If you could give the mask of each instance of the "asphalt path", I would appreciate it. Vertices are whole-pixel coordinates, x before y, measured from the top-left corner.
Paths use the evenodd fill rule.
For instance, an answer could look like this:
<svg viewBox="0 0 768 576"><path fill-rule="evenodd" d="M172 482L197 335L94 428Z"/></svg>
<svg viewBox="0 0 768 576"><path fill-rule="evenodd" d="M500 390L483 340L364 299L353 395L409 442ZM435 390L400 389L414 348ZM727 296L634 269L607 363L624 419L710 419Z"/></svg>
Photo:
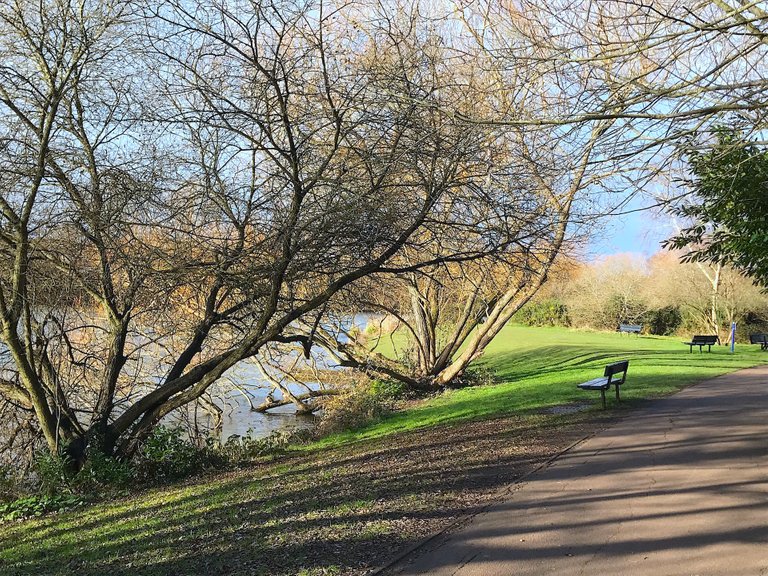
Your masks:
<svg viewBox="0 0 768 576"><path fill-rule="evenodd" d="M630 576L693 575L768 576L768 365L717 377L650 404L580 444L517 486L507 499L489 508L459 529L444 534L407 556L384 573L395 575L522 576L620 574Z"/></svg>

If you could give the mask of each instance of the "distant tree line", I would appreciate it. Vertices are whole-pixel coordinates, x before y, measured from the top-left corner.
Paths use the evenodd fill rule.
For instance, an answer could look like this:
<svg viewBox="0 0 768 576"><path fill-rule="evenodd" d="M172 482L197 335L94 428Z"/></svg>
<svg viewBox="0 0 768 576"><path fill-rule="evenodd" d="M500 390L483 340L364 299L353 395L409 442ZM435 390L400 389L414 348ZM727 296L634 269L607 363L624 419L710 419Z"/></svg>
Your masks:
<svg viewBox="0 0 768 576"><path fill-rule="evenodd" d="M679 253L661 252L647 260L620 255L605 258L589 264L570 263L560 267L560 272L536 297L515 316L515 321L534 326L568 326L601 330L616 330L620 324L642 324L644 333L662 335L717 334L723 343L729 342L731 321L738 323L737 339L745 341L751 332L765 332L768 328L768 296L749 278L731 268L716 264L681 263Z"/></svg>

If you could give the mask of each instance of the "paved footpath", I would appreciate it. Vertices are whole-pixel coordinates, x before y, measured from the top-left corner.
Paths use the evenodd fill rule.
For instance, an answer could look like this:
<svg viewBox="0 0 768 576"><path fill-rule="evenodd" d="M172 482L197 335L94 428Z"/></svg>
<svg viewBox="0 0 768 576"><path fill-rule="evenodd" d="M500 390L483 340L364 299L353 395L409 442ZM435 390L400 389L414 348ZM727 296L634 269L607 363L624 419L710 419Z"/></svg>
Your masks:
<svg viewBox="0 0 768 576"><path fill-rule="evenodd" d="M768 575L768 365L718 377L651 404L581 444L519 485L504 502L498 503L460 529L440 537L392 567L386 574L424 574L469 576L578 575L696 575L753 576Z"/></svg>

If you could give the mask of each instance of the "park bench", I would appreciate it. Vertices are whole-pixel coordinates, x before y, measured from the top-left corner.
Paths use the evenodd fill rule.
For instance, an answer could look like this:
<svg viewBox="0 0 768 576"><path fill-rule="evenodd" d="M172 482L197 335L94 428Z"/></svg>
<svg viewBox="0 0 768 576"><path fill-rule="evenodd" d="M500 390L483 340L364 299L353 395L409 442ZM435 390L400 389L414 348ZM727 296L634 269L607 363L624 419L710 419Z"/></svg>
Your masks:
<svg viewBox="0 0 768 576"><path fill-rule="evenodd" d="M758 333L760 334L750 334L750 344L760 344L762 350L768 350L768 334Z"/></svg>
<svg viewBox="0 0 768 576"><path fill-rule="evenodd" d="M629 333L627 334L635 333L639 335L641 333L643 326L641 325L624 324L620 324L618 330L621 333Z"/></svg>
<svg viewBox="0 0 768 576"><path fill-rule="evenodd" d="M629 362L628 360L624 360L607 365L605 368L603 377L594 379L584 383L578 384L578 388L585 390L599 390L601 394L603 409L606 409L606 403L605 392L614 384L617 402L620 402L620 394L619 387L623 384L625 380ZM617 378L620 373L621 377Z"/></svg>
<svg viewBox="0 0 768 576"><path fill-rule="evenodd" d="M717 343L720 338L716 335L694 335L691 342L684 342L684 344L689 345L689 353L692 352L693 346L699 346L701 354L703 346L708 346L708 352L711 352L711 346Z"/></svg>

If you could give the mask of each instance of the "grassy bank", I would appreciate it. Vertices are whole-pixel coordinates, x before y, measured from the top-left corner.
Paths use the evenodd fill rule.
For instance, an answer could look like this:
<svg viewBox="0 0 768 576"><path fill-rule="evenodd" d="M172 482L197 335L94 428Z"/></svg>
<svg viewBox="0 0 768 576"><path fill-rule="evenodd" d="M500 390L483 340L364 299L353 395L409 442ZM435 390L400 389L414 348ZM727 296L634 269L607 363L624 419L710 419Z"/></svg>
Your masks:
<svg viewBox="0 0 768 576"><path fill-rule="evenodd" d="M508 325L490 345L480 366L494 374L499 385L450 391L413 409L392 416L362 430L331 436L316 444L320 446L336 446L359 440L383 437L396 432L514 413L540 410L565 404L590 400L598 407L599 393L587 393L576 388L575 384L601 376L605 365L613 361L630 359L627 383L622 389L622 397L630 406L638 401L669 394L687 385L715 376L768 361L768 355L756 346L739 345L733 355L727 347L714 346L711 353L690 352L678 337L635 336L611 333L578 331L560 328L536 328Z"/></svg>
<svg viewBox="0 0 768 576"><path fill-rule="evenodd" d="M718 346L711 354L690 353L677 339L626 336L553 329L507 327L487 351L483 366L494 372L500 384L448 392L355 432L339 434L297 451L282 461L139 494L58 515L0 527L0 574L164 575L169 574L361 574L454 519L496 498L510 483L575 440L634 407L639 402L716 375L765 362L768 354L741 345L734 356ZM599 410L599 394L579 391L574 384L600 375L605 363L625 358L631 361L621 409ZM588 401L591 409L573 414L555 414L552 407Z"/></svg>

